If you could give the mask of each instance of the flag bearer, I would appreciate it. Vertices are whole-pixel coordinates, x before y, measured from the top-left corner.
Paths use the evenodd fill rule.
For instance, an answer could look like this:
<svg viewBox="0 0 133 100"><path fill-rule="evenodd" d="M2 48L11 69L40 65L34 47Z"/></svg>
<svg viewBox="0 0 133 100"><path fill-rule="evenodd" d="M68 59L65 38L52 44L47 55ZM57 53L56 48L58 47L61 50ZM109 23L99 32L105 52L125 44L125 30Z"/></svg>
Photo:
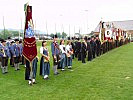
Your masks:
<svg viewBox="0 0 133 100"><path fill-rule="evenodd" d="M39 59L37 56L32 62L32 66L30 66L30 63L27 59L26 61L26 65L25 76L25 80L28 80L29 81L29 85L37 84L36 83L36 79L37 67L37 63ZM31 69L32 67L32 71ZM31 75L31 73L32 73L32 74Z"/></svg>

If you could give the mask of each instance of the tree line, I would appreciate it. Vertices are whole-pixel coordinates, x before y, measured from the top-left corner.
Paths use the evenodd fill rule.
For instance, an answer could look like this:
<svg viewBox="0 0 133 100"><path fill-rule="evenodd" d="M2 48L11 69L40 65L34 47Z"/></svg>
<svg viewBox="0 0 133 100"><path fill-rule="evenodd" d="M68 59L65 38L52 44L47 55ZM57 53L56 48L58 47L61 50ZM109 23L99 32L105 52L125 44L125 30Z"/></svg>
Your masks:
<svg viewBox="0 0 133 100"><path fill-rule="evenodd" d="M0 32L0 38L3 39L8 39L8 37L18 37L18 35L19 37L19 31L8 30L6 29L1 31ZM21 34L20 34L21 37L23 35Z"/></svg>

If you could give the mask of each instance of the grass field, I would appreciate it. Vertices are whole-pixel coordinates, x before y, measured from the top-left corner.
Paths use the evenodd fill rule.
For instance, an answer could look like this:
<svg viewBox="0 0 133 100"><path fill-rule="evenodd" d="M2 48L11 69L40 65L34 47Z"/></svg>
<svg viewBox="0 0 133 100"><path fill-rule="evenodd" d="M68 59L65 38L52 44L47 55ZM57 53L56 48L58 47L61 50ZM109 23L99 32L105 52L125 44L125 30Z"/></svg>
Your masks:
<svg viewBox="0 0 133 100"><path fill-rule="evenodd" d="M53 75L52 66L52 61L51 63L51 67L50 80L46 81L47 80L43 80L41 76L39 76L39 62L38 65L37 82L38 84L31 86L29 86L27 81L24 80L24 74L25 69L22 65L20 71L15 72L13 68L9 67L9 73L5 75L4 75L0 73L0 100L53 100L133 100L133 45L132 43L113 50L92 61L93 62L88 62L85 64L83 64L75 59L73 62L73 71L68 70L64 72L59 71L61 72L60 73L57 77ZM41 43L38 43L38 50L40 47ZM47 47L50 48L50 46Z"/></svg>

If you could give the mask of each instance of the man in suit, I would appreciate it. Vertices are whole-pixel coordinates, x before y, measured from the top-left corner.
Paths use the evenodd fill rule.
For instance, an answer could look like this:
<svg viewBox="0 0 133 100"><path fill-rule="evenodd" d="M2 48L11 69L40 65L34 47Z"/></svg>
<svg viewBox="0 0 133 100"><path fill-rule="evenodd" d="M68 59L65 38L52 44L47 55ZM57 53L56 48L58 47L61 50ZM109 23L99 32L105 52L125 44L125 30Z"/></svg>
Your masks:
<svg viewBox="0 0 133 100"><path fill-rule="evenodd" d="M75 48L74 53L74 55L77 59L78 55L78 51L77 49L78 47L77 48L78 39L76 37L74 42L75 46L74 50Z"/></svg>
<svg viewBox="0 0 133 100"><path fill-rule="evenodd" d="M82 63L87 63L85 61L87 49L87 38L86 36L83 40L82 44L81 45L81 53Z"/></svg>
<svg viewBox="0 0 133 100"><path fill-rule="evenodd" d="M100 56L101 46L101 42L98 36L96 38L96 52L97 56Z"/></svg>
<svg viewBox="0 0 133 100"><path fill-rule="evenodd" d="M78 61L81 61L81 43L80 38L77 38L78 41L76 45L77 49L77 51Z"/></svg>
<svg viewBox="0 0 133 100"><path fill-rule="evenodd" d="M92 52L91 43L90 45L91 38L88 38L87 45L88 58L88 61L91 61L92 59Z"/></svg>
<svg viewBox="0 0 133 100"><path fill-rule="evenodd" d="M92 37L90 42L92 50L92 54L93 60L95 58L96 48L96 43L93 36Z"/></svg>
<svg viewBox="0 0 133 100"><path fill-rule="evenodd" d="M72 37L71 45L72 45L73 54L72 55L72 59L74 59L75 47L74 37Z"/></svg>

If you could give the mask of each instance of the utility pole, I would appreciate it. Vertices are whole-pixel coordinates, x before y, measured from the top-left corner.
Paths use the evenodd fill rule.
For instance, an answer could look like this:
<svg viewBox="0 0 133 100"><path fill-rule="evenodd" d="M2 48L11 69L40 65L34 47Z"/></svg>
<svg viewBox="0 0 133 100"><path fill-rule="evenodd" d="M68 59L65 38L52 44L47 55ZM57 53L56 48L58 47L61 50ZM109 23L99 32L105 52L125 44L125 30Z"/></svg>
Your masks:
<svg viewBox="0 0 133 100"><path fill-rule="evenodd" d="M70 34L70 23L69 26L69 37L71 37Z"/></svg>
<svg viewBox="0 0 133 100"><path fill-rule="evenodd" d="M47 22L46 20L46 25L47 37L48 39L48 31Z"/></svg>
<svg viewBox="0 0 133 100"><path fill-rule="evenodd" d="M21 27L19 33L19 39L20 41L20 36L22 28L22 17L21 19Z"/></svg>
<svg viewBox="0 0 133 100"><path fill-rule="evenodd" d="M5 38L5 26L4 19L4 15L3 17L3 22L4 34L4 40Z"/></svg>
<svg viewBox="0 0 133 100"><path fill-rule="evenodd" d="M74 36L75 34L75 25L74 27Z"/></svg>
<svg viewBox="0 0 133 100"><path fill-rule="evenodd" d="M57 33L56 26L56 22L55 25L55 35Z"/></svg>
<svg viewBox="0 0 133 100"><path fill-rule="evenodd" d="M87 27L87 33L85 34L88 34L88 10L85 10L85 11L87 15L86 15Z"/></svg>

